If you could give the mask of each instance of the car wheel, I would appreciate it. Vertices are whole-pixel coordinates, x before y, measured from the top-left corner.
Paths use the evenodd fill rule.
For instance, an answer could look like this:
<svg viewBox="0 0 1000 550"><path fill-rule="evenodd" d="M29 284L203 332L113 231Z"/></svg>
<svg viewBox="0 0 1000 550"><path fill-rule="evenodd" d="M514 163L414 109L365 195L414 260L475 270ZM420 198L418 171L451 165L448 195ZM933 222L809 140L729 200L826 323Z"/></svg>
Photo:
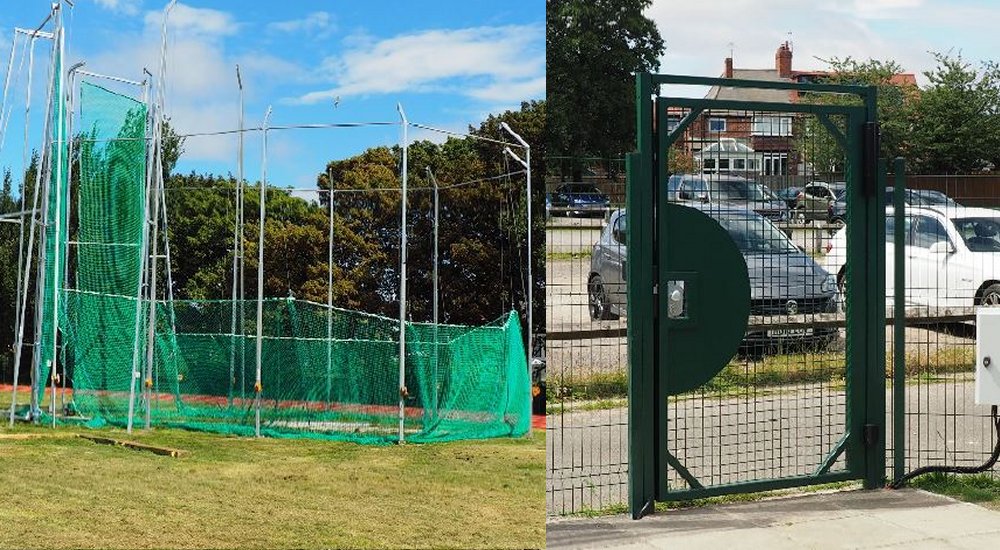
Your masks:
<svg viewBox="0 0 1000 550"><path fill-rule="evenodd" d="M984 291L980 300L980 305L988 307L995 307L1000 306L1000 284L993 284Z"/></svg>
<svg viewBox="0 0 1000 550"><path fill-rule="evenodd" d="M806 214L803 209L798 209L794 214L794 221L800 224L805 224L807 220Z"/></svg>
<svg viewBox="0 0 1000 550"><path fill-rule="evenodd" d="M845 222L843 218L838 216L839 217L834 217L831 221L832 224L836 225L841 226L845 225Z"/></svg>
<svg viewBox="0 0 1000 550"><path fill-rule="evenodd" d="M589 305L589 311L592 320L613 320L619 317L611 313L607 297L602 278L598 275L594 275L590 280L588 285Z"/></svg>

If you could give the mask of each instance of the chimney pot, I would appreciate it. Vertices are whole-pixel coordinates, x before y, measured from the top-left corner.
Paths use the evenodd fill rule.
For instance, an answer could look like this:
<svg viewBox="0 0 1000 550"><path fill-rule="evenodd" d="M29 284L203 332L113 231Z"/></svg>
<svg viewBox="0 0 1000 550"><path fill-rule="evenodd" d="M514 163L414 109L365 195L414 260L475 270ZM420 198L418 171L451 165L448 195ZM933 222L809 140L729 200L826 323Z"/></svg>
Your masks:
<svg viewBox="0 0 1000 550"><path fill-rule="evenodd" d="M775 54L775 67L780 78L791 78L792 72L792 52L787 41L780 45Z"/></svg>

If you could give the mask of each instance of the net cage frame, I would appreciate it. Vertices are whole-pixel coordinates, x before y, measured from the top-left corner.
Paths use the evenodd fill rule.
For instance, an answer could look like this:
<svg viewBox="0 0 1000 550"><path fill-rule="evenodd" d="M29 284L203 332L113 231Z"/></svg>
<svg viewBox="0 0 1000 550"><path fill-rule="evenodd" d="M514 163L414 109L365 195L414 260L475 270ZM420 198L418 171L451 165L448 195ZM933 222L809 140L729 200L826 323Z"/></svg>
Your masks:
<svg viewBox="0 0 1000 550"><path fill-rule="evenodd" d="M80 70L81 63L65 72L61 65L63 51L59 49L59 61L54 63L50 81L49 111L43 133L46 140L46 152L56 151L57 173L65 163L67 172L73 167L72 157L74 144L93 149L111 145L138 147L145 151L139 170L145 181L145 193L140 197L142 220L140 242L127 243L90 241L80 238L69 240L71 217L67 211L74 206L77 210L77 232L86 200L79 196L75 204L70 205L72 176L68 173L56 175L56 180L52 182L51 159L45 156L46 170L40 170L40 179L36 183L36 204L40 189L46 196L42 203L48 205L51 194L59 200L65 197L66 205L59 205L55 219L66 225L53 241L52 247L58 246L64 251L53 255L64 263L52 268L62 270L67 278L72 271L69 265L75 261L78 272L74 273L73 280L79 287L80 250L87 247L102 248L113 248L121 245L139 249L139 268L134 270L136 285L124 293L116 292L100 293L74 287L64 278L50 285L54 302L49 313L54 321L43 327L52 333L51 365L36 365L31 374L32 397L27 415L36 421L51 420L53 425L65 418L58 413L56 407L59 373L63 384L61 396L63 409L81 412L80 400L90 399L96 413L90 419L92 425L108 424L125 425L130 429L137 414L136 405L145 412L145 426L176 426L249 435L246 421L237 422L235 426L225 427L211 421L178 422L176 417L170 419L155 407L169 400L179 404L185 394L178 386L184 379L176 379L168 396L159 391L168 370L165 366L178 351L177 336L198 336L194 333L178 332L176 313L177 304L200 303L173 299L173 282L167 281L167 296L156 296L156 274L159 270L149 264L160 257L166 257L166 276L171 277L171 265L166 223L167 218L165 192L162 174L161 142L163 70L158 83L159 97L155 102L152 98L152 76L141 82ZM520 333L520 320L516 311L512 311L496 321L480 327L467 327L434 323L413 323L405 319L405 301L401 300L401 315L399 321L360 312L350 312L372 322L398 322L395 340L382 340L377 343L384 344L391 341L402 349L409 342L416 350L413 355L403 353L403 361L396 360L399 365L399 386L392 389L399 392L398 433L392 434L383 429L375 436L348 420L346 430L336 426L337 420L309 420L303 425L274 423L265 418L263 431L258 423L253 429L253 435L317 437L379 443L402 442L405 436L412 441L430 441L476 437L517 436L530 432L530 383L527 363ZM483 422L444 413L436 407L442 404L445 397L440 391L428 392L434 394L433 404L436 410L428 412L426 406L418 407L418 415L412 405L406 403L408 388L415 388L427 382L408 382L414 372L420 369L420 359L414 355L433 355L435 359L433 373L436 378L440 374L437 361L462 354L452 348L468 341L485 338L486 343L481 344L501 355L508 365L504 377L506 400L519 402L503 409L495 422L496 426L485 430L468 429L468 425ZM133 346L129 349L131 369L125 373L129 396L127 420L123 420L115 400L124 397L111 388L99 385L85 398L88 389L78 387L77 374L83 356L73 351L75 322L80 323L78 307L87 302L108 302L97 308L109 312L132 310ZM130 98L135 104L144 108L142 115L144 126L141 133L126 137L120 135L110 139L74 139L72 124L77 72L82 76L91 79L105 78L127 84L137 85L141 89L142 101ZM368 126L399 126L404 130L401 145L405 162L407 141L405 131L409 126L454 136L466 135L407 121L400 105L401 121L388 123L353 123L307 124L267 127L244 128L242 113L242 82L240 82L241 108L240 129L206 133L178 134L183 138L209 134L220 135L238 133L240 137L240 177L236 192L243 193L247 183L243 176L242 136L255 131L264 137L263 162L266 163L266 136L269 131L299 129L344 128ZM352 338L333 337L330 331L334 314L348 315L348 311L332 306L332 298L328 304L283 298L266 298L261 295L255 300L241 300L238 307L235 290L231 300L200 301L204 304L229 304L231 310L244 309L248 304L255 303L262 310L265 303L284 305L287 317L291 318L291 309L305 309L313 316L317 307L325 311L327 333L308 337L304 341L326 343L327 357L332 356L333 343L342 344L357 341ZM487 178L445 186L435 184L433 188L411 188L410 191L443 189L486 182L491 183L502 178L509 179L525 173L528 180L528 233L530 241L530 164L522 162L525 169ZM529 151L527 143L507 128L517 139L517 143L473 135L468 137L494 142L505 147L509 153L511 147ZM266 342L281 342L294 337L263 333L263 323L256 323L262 332L253 339L258 346ZM268 400L258 375L255 385L258 390L253 408L258 415ZM34 219L37 208L31 211L31 227L41 226L40 239L44 240L52 224ZM417 430L411 417L420 416L426 425L431 417L435 427L431 429ZM17 404L16 376L9 419L13 425ZM237 234L242 234L242 227L234 223L234 274L237 269L236 257ZM225 400L227 409L238 408L240 404L231 391ZM213 337L229 339L231 343L238 337L233 330L227 332L223 330ZM433 332L433 354L427 354L427 337L421 335L425 332ZM529 281L527 290L528 314L530 320L532 286ZM57 121L59 133L53 136L48 124L53 118ZM66 385L69 370L73 371L73 391L69 392ZM48 411L42 411L41 405L47 391L50 392ZM266 190L266 164L262 168L260 188ZM35 282L39 289L44 288L44 267ZM66 94L62 89L66 75L70 77L70 93ZM261 217L265 215L267 193L262 193ZM332 195L350 190L329 190L310 189L319 193L326 191ZM19 286L28 287L27 275L23 280L19 269ZM62 29L60 25L55 33L58 43L62 44ZM148 337L144 340L138 336L142 327L148 329ZM19 330L23 330L26 321L19 316L17 322ZM407 373L406 363L416 363L413 372ZM161 256L156 249L162 243L167 254ZM39 312L45 306L45 299L36 301ZM81 160L81 184L87 176ZM30 252L19 249L19 262ZM145 385L141 396L135 395L139 384ZM271 396L276 411L282 401ZM406 191L405 187L391 190L406 196ZM39 210L43 218L48 215L50 207ZM36 350L44 347L36 334ZM40 252L38 263L43 265L45 254ZM138 357L143 350L148 358L144 361ZM34 238L29 238L28 250L32 249ZM327 417L334 408L328 403ZM22 308L27 302L26 298L18 303ZM75 247L78 252L70 253L69 246ZM35 323L38 328L46 324L44 316L43 323ZM33 356L36 362L40 361L37 351ZM70 404L66 405L67 394L71 395ZM18 349L29 344L19 342ZM401 285L405 285L405 277L401 277ZM247 340L245 332L239 338ZM471 361L470 357L463 357L465 362ZM80 106L82 112L84 105L82 98ZM145 377L140 373L145 366ZM25 264L32 263L29 256ZM74 363L71 369L66 362ZM48 382L52 384L50 388L45 388ZM406 171L403 171L404 187ZM263 234L264 227L262 223L260 229ZM147 318L149 323L139 321ZM256 359L264 354L257 353ZM164 235L157 235L161 229ZM242 263L237 267L242 271ZM239 204L242 211L242 200Z"/></svg>

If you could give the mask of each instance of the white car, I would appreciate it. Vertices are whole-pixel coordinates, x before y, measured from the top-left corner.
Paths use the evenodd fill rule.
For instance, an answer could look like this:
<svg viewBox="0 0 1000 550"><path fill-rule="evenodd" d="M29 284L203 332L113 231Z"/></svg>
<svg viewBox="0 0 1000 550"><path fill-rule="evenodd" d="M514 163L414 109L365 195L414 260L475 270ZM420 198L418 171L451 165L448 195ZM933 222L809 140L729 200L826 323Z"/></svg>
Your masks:
<svg viewBox="0 0 1000 550"><path fill-rule="evenodd" d="M959 308L979 305L1000 306L1000 211L983 208L956 207L944 209L929 207L908 207L906 213L906 231L905 274L908 304L945 308ZM844 226L832 237L820 262L828 272L836 274L839 283L843 285L845 261L847 257L846 230ZM894 284L894 223L893 210L888 207L886 215L886 294L888 303L892 303Z"/></svg>

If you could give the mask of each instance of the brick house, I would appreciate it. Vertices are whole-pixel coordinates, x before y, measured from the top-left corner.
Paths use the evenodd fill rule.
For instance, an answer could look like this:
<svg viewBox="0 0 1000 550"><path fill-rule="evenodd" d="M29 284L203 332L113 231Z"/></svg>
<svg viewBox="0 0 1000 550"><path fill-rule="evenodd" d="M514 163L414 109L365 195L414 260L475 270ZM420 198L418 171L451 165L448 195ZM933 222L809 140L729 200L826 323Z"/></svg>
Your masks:
<svg viewBox="0 0 1000 550"><path fill-rule="evenodd" d="M715 110L701 117L687 129L680 145L683 150L694 157L697 166L707 172L742 172L766 175L796 175L802 170L803 162L794 146L795 132L801 130L801 125L795 124L795 115L788 113L771 113ZM722 77L749 80L808 83L829 75L827 71L795 71L792 66L793 53L790 43L784 42L776 49L774 69L750 69L734 68L731 56L725 59ZM705 95L705 99L715 99L782 103L798 101L798 91L738 88L714 85ZM902 73L894 76L893 82L897 84L917 84L913 73ZM675 125L684 114L682 110L672 108L667 115L668 126Z"/></svg>

